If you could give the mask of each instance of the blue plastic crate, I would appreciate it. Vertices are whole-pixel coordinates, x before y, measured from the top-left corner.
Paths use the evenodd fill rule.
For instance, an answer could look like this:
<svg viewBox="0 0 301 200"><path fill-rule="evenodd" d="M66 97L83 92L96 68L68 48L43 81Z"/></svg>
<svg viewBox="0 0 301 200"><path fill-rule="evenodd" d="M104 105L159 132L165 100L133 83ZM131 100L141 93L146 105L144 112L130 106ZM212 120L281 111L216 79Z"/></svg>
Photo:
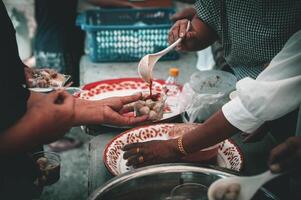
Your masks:
<svg viewBox="0 0 301 200"><path fill-rule="evenodd" d="M86 37L87 45L86 49L89 56L93 62L122 62L139 61L144 55L157 52L167 47L168 45L167 39L169 30L172 24L170 20L170 16L175 13L174 9L168 8L157 9L107 9L89 10L82 13L77 17L77 23L86 33ZM173 60L179 58L179 53L172 51L163 57L162 60Z"/></svg>

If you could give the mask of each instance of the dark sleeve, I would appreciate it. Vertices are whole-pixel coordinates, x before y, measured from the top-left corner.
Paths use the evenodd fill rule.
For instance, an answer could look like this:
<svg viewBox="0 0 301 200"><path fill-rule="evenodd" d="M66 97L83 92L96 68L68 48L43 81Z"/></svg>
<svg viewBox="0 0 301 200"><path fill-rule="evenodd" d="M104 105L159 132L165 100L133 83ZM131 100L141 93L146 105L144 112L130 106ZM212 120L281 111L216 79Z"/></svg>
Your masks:
<svg viewBox="0 0 301 200"><path fill-rule="evenodd" d="M221 27L221 20L220 9L222 0L197 0L194 6L197 12L198 17L205 23L211 27L218 35L220 35Z"/></svg>
<svg viewBox="0 0 301 200"><path fill-rule="evenodd" d="M0 3L0 29L1 33L0 42L0 62L1 72L0 83L1 87L0 108L0 132L8 128L18 121L22 117L26 111L27 103L28 98L30 94L28 90L24 87L25 85L24 65L23 64L19 57L18 52L15 35L15 31L9 18L4 5L2 1Z"/></svg>

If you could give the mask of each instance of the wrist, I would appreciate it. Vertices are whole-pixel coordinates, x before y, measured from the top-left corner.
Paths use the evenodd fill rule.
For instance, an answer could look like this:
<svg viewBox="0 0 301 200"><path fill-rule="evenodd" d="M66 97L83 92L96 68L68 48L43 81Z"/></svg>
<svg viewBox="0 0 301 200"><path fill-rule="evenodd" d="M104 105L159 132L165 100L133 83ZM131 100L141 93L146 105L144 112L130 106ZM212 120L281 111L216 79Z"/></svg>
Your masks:
<svg viewBox="0 0 301 200"><path fill-rule="evenodd" d="M103 123L104 119L103 114L103 110L102 105L96 103L98 102L94 101L91 101L79 99L75 99L74 119L74 125L76 126L80 125L95 124L99 124Z"/></svg>
<svg viewBox="0 0 301 200"><path fill-rule="evenodd" d="M74 112L74 126L84 125L82 124L84 123L82 123L85 117L84 118L84 113L83 109L84 105L84 101L80 99L75 99Z"/></svg>
<svg viewBox="0 0 301 200"><path fill-rule="evenodd" d="M181 153L183 156L189 155L188 154L184 147L183 142L183 135L177 138L177 145L178 149Z"/></svg>
<svg viewBox="0 0 301 200"><path fill-rule="evenodd" d="M179 148L178 143L178 138L170 140L171 147L173 151L177 158L180 158L185 156L185 154L183 154Z"/></svg>

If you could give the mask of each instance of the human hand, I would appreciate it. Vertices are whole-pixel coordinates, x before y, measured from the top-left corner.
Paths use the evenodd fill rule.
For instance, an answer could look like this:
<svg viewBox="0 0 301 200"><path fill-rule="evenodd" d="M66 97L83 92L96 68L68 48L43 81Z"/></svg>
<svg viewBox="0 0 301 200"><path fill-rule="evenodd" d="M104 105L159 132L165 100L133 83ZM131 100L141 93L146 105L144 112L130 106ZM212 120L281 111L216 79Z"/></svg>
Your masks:
<svg viewBox="0 0 301 200"><path fill-rule="evenodd" d="M130 126L141 123L147 120L149 116L133 117L135 116L124 115L133 111L133 107L127 105L133 102L140 100L142 97L141 93L138 94L124 97L114 97L101 100L97 101L93 101L77 100L76 105L76 121L75 119L77 125L86 124L106 124L124 126Z"/></svg>
<svg viewBox="0 0 301 200"><path fill-rule="evenodd" d="M179 160L182 155L177 146L177 141L176 139L172 139L170 140L156 140L147 142L139 143L135 143L129 144L124 146L122 150L125 151L123 158L127 160L127 161L126 165L135 167L135 168L144 166L154 164L169 162L174 162L178 160Z"/></svg>
<svg viewBox="0 0 301 200"><path fill-rule="evenodd" d="M74 118L74 97L65 91L61 90L57 90L46 95L35 102L30 104L27 111L35 117L32 119L37 121L37 129L43 130L42 131L44 133L38 136L42 143L48 143L54 141L62 136L72 127Z"/></svg>
<svg viewBox="0 0 301 200"><path fill-rule="evenodd" d="M148 116L147 115L139 117L129 116L123 115L125 114L133 111L133 107L128 105L141 99L143 94L139 93L134 95L122 97L116 97L105 99L102 101L104 107L103 109L104 119L103 123L115 125L123 125L128 126L143 122L147 120Z"/></svg>
<svg viewBox="0 0 301 200"><path fill-rule="evenodd" d="M292 169L293 168L297 168L301 166L301 137L290 137L283 143L277 146L272 150L270 154L269 161L270 170L275 173L283 172L283 171Z"/></svg>
<svg viewBox="0 0 301 200"><path fill-rule="evenodd" d="M178 12L171 16L171 20L173 21L177 21L183 19L185 19L192 20L192 19L196 13L196 12L195 8L191 7L189 8L187 8L179 12Z"/></svg>
<svg viewBox="0 0 301 200"><path fill-rule="evenodd" d="M170 45L171 44L178 40L180 38L182 38L182 41L176 46L176 50L181 51L194 51L197 47L200 42L199 33L194 24L191 22L190 30L188 31L186 31L189 21L190 20L184 19L180 20L178 20L172 27L170 30L168 37L168 41Z"/></svg>

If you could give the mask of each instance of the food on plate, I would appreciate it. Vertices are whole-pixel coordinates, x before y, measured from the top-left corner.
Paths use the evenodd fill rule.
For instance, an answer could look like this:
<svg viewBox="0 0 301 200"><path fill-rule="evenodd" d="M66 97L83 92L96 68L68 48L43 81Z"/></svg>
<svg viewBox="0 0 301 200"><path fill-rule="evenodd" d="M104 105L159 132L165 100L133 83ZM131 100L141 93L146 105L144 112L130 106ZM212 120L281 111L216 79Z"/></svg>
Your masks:
<svg viewBox="0 0 301 200"><path fill-rule="evenodd" d="M155 94L151 96L146 94L143 94L142 100L140 100L134 103L133 108L134 106L135 115L138 116L147 115L149 116L149 120L154 121L159 120L163 117L165 104L166 99L166 95L163 93L161 94Z"/></svg>
<svg viewBox="0 0 301 200"><path fill-rule="evenodd" d="M52 69L32 69L30 72L30 73L27 83L28 81L29 88L39 88L58 87L62 87L66 80L65 76Z"/></svg>
<svg viewBox="0 0 301 200"><path fill-rule="evenodd" d="M41 173L40 174L35 183L38 185L49 185L54 183L59 180L60 176L60 164L56 162L54 162L49 159L45 157L41 157L35 161Z"/></svg>

